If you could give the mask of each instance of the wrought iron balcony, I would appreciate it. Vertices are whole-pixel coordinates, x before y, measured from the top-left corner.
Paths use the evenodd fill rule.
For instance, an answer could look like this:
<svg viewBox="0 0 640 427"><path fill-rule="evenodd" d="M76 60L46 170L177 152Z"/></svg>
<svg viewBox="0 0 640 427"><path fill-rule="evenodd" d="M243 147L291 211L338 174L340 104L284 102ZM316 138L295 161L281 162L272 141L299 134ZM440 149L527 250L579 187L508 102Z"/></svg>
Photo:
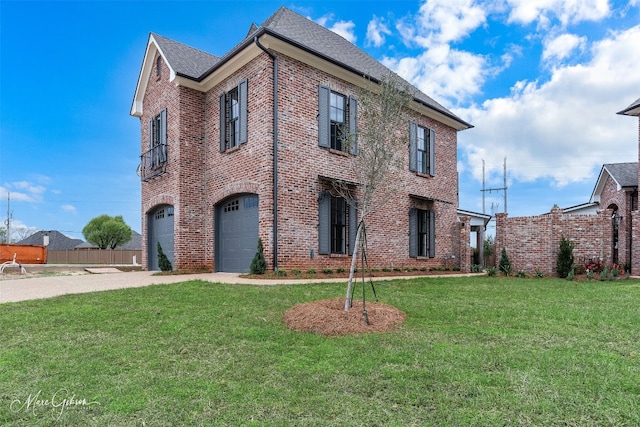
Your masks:
<svg viewBox="0 0 640 427"><path fill-rule="evenodd" d="M155 146L140 156L140 163L138 167L138 174L143 181L147 181L165 172L168 157L167 154L167 144L160 144Z"/></svg>

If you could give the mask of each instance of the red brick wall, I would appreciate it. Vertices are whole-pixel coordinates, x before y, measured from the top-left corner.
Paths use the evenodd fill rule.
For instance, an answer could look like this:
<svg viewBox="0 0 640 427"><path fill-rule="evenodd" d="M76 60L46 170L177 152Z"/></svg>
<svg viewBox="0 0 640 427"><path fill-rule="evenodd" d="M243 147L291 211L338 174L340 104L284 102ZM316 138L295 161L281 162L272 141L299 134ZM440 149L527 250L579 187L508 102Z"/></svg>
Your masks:
<svg viewBox="0 0 640 427"><path fill-rule="evenodd" d="M596 215L577 215L563 214L561 209L556 208L546 215L508 218L508 214L502 213L496 214L496 235L495 240L496 262L499 263L502 248L505 248L514 272L521 271L533 274L539 271L543 272L547 275L556 275L556 264L560 241L563 236L571 240L574 244L574 258L576 263L593 258L602 259L606 264L610 263L612 250L612 226L610 210L602 210Z"/></svg>
<svg viewBox="0 0 640 427"><path fill-rule="evenodd" d="M167 173L142 185L143 236L146 236L146 214L161 202L175 206L175 268L214 267L215 206L227 197L241 193L254 193L259 195L259 235L262 239L269 268L273 268L273 80L272 61L266 54L262 54L205 94L169 83L167 71L159 81L152 75L145 94L141 131L142 149L148 148L148 121L163 108L168 108L169 158ZM356 95L356 87L284 55L279 55L278 226L278 268L283 269L301 268L349 267L350 257L318 255L318 196L326 184L318 179L319 175L348 180L354 180L349 168L349 156L318 147L318 85L322 84L345 95ZM423 126L436 130L437 177L420 176L408 171L408 145L404 157L403 173L393 178L399 183L397 191L386 197L386 204L367 218L368 256L370 266L427 267L448 263L458 265L463 251L468 250L468 235L457 222L457 134L455 129L410 111L409 117ZM223 153L219 153L219 95L235 87L244 78L248 79L248 142ZM436 258L409 259L408 215L410 206L436 210ZM436 200L428 202L410 198L409 193ZM146 263L146 237L143 241L143 263ZM397 130L408 134L408 120L406 128Z"/></svg>

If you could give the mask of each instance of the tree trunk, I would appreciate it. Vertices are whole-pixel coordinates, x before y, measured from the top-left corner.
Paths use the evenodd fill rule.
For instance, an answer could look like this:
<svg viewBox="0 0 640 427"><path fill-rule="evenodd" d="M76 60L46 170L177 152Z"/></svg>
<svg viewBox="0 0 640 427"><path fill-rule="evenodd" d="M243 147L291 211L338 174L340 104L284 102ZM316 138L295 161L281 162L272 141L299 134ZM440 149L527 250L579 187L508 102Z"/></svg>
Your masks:
<svg viewBox="0 0 640 427"><path fill-rule="evenodd" d="M354 248L352 256L352 260L351 264L345 301L344 311L349 311L351 304L351 296L352 284L354 276L355 267L357 260L358 251L360 243L360 238L362 229L364 226L364 220L361 220L358 226L355 240L354 244Z"/></svg>

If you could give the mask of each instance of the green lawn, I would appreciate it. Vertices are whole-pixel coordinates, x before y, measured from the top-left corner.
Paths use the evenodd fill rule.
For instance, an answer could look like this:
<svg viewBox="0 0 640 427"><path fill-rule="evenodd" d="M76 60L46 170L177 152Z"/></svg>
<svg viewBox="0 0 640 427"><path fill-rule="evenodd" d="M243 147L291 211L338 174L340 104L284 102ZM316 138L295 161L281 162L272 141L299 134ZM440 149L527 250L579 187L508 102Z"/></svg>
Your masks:
<svg viewBox="0 0 640 427"><path fill-rule="evenodd" d="M406 312L407 320L396 332L332 338L289 330L282 321L284 312L296 303L343 296L345 284L323 284L268 287L215 284L199 281L0 305L0 425L23 426L496 426L640 426L640 281L624 280L612 282L572 282L556 279L514 279L478 277L395 280L376 286L382 301Z"/></svg>

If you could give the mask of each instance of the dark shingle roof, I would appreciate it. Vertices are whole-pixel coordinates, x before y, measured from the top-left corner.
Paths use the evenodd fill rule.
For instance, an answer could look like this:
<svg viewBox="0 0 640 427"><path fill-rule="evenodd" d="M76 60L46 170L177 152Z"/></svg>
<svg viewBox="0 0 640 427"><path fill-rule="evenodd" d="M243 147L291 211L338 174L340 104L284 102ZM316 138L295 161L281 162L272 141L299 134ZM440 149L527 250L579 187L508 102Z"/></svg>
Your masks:
<svg viewBox="0 0 640 427"><path fill-rule="evenodd" d="M638 186L638 165L637 161L632 163L624 163L604 164L603 167L618 184L622 187L634 187Z"/></svg>
<svg viewBox="0 0 640 427"><path fill-rule="evenodd" d="M157 34L153 33L151 34L156 41L159 48L165 57L171 67L177 74L195 78L200 77L219 61L218 57L175 41L171 40Z"/></svg>
<svg viewBox="0 0 640 427"><path fill-rule="evenodd" d="M623 110L617 113L617 114L624 115L639 115L640 117L640 98L637 99L637 100L633 102L630 106Z"/></svg>
<svg viewBox="0 0 640 427"><path fill-rule="evenodd" d="M73 239L68 237L57 231L54 230L49 232L39 231L30 236L22 240L17 244L28 245L43 245L45 232L49 237L49 243L47 247L48 250L70 250L85 242L80 239Z"/></svg>
<svg viewBox="0 0 640 427"><path fill-rule="evenodd" d="M359 48L341 36L310 20L282 6L278 11L264 22L262 26L286 39L292 43L297 44L309 51L345 66L362 75L367 74L375 79L380 80L391 72L388 68ZM454 118L458 121L462 121L443 106L424 93L417 91L415 97L429 106ZM410 84L395 74L394 76L406 84Z"/></svg>
<svg viewBox="0 0 640 427"><path fill-rule="evenodd" d="M252 23L246 38L239 43L223 56L219 58L201 51L152 33L165 57L176 73L200 82L208 75L235 55L257 36L268 33L300 48L350 70L357 74L370 76L374 79L379 80L391 73L394 77L409 85L406 81L393 73L385 66L362 50L339 35L285 7L281 7L259 27ZM474 126L465 122L426 94L416 90L415 99L469 128Z"/></svg>

